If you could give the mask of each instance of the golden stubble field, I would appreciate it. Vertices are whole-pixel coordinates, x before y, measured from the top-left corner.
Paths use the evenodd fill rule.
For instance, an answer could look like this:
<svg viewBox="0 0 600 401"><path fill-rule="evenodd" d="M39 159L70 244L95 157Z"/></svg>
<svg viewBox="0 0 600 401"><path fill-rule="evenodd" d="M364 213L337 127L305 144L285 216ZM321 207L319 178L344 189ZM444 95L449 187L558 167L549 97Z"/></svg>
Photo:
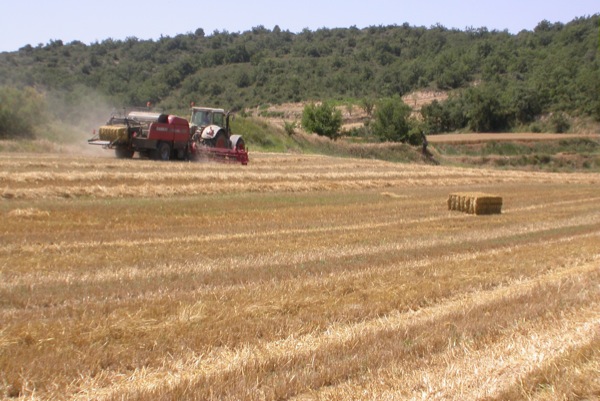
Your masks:
<svg viewBox="0 0 600 401"><path fill-rule="evenodd" d="M0 397L7 399L194 400L466 400L591 400L600 398L600 174L522 172L415 165L313 156L252 154L249 166L134 160L125 161L100 157L0 154ZM474 216L446 210L447 194L457 191L491 192L504 197L502 215Z"/></svg>

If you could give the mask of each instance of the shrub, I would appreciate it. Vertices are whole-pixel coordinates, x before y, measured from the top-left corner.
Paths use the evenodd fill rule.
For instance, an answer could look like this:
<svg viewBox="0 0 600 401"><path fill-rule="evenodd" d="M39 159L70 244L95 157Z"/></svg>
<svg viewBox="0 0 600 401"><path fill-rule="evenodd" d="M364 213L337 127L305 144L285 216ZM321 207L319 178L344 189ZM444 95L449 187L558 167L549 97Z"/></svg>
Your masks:
<svg viewBox="0 0 600 401"><path fill-rule="evenodd" d="M570 128L570 123L566 116L562 113L554 113L551 118L550 122L552 127L555 133L563 133L567 132Z"/></svg>
<svg viewBox="0 0 600 401"><path fill-rule="evenodd" d="M284 124L284 129L288 136L292 136L295 135L295 130L297 126L297 124L294 120L294 122L289 122L285 121Z"/></svg>
<svg viewBox="0 0 600 401"><path fill-rule="evenodd" d="M441 102L435 100L431 103L422 107L421 110L421 114L427 128L426 131L431 134L446 132L450 132L464 128L468 122L465 115L463 100L461 97L451 97L446 100Z"/></svg>
<svg viewBox="0 0 600 401"><path fill-rule="evenodd" d="M47 122L46 104L43 95L32 88L28 87L23 90L11 87L0 87L0 138L4 139L15 138L25 138L30 139L35 137L35 130Z"/></svg>
<svg viewBox="0 0 600 401"><path fill-rule="evenodd" d="M399 96L382 100L378 105L375 112L375 120L373 126L373 133L383 141L406 142L409 140L409 119L411 112L411 108L403 102Z"/></svg>
<svg viewBox="0 0 600 401"><path fill-rule="evenodd" d="M304 107L302 118L302 127L307 131L316 133L319 135L335 140L340 136L340 131L342 123L342 116L340 111L336 109L329 103L325 102L320 105L309 104Z"/></svg>
<svg viewBox="0 0 600 401"><path fill-rule="evenodd" d="M466 111L470 129L476 132L496 132L504 130L508 130L511 126L511 112L508 107L499 96L502 91L499 85L487 85L470 88L465 92Z"/></svg>

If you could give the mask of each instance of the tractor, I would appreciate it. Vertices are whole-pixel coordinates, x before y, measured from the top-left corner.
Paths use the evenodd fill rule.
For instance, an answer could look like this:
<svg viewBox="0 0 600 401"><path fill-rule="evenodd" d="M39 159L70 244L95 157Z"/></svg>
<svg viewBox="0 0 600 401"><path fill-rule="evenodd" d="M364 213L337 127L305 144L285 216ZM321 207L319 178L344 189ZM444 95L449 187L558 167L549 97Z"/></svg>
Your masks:
<svg viewBox="0 0 600 401"><path fill-rule="evenodd" d="M245 150L245 144L243 138L239 135L231 135L230 122L231 114L222 109L209 108L205 107L193 107L190 122L190 132L192 139L198 146L202 146L206 148L220 149Z"/></svg>
<svg viewBox="0 0 600 401"><path fill-rule="evenodd" d="M136 151L142 157L165 161L174 158L182 160L214 160L222 162L240 163L244 165L248 164L248 156L243 138L239 135L231 135L230 122L231 115L222 109L218 109L202 107L192 107L191 123L184 119L176 116L146 111L132 111L124 116L113 116L87 143L100 146L109 149L114 149L117 158L132 158Z"/></svg>

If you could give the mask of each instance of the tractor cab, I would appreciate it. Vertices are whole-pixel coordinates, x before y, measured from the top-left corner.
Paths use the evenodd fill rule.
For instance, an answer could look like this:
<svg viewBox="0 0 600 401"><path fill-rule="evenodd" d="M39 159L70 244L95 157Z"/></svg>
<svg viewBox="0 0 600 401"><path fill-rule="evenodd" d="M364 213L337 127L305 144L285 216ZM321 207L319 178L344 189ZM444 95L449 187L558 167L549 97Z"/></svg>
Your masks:
<svg viewBox="0 0 600 401"><path fill-rule="evenodd" d="M191 125L199 128L203 128L208 126L213 125L220 127L226 127L226 112L222 109L218 109L198 107L192 107Z"/></svg>
<svg viewBox="0 0 600 401"><path fill-rule="evenodd" d="M218 148L231 148L232 143L230 137L230 131L229 122L230 114L221 109L202 107L192 107L192 114L190 120L190 134L193 141L200 145Z"/></svg>

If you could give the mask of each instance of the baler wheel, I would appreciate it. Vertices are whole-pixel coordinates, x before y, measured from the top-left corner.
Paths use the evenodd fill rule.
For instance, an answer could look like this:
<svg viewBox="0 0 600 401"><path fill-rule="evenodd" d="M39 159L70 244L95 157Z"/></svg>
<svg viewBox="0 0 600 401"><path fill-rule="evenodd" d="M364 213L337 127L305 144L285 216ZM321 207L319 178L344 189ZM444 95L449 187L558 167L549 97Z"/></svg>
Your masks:
<svg viewBox="0 0 600 401"><path fill-rule="evenodd" d="M129 159L133 157L134 153L134 151L130 149L121 147L117 147L116 149L115 147L115 154L118 159Z"/></svg>
<svg viewBox="0 0 600 401"><path fill-rule="evenodd" d="M156 158L157 160L166 161L170 160L171 152L171 148L168 142L160 142L158 146L156 152Z"/></svg>

